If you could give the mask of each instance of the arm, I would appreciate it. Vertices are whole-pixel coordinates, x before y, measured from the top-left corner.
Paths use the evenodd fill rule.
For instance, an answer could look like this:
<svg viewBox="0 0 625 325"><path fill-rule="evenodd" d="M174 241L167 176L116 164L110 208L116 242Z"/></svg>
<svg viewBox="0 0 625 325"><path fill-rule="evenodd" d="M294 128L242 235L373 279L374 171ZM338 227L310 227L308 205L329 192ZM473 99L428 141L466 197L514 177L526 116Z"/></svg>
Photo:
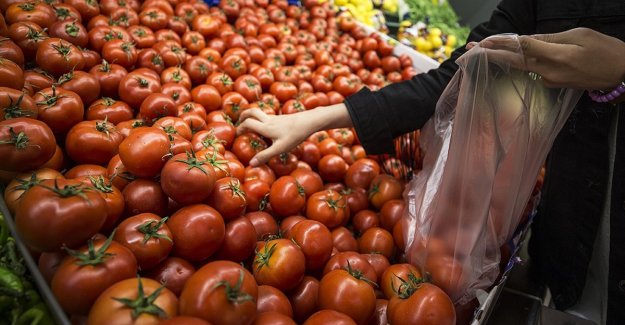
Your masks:
<svg viewBox="0 0 625 325"><path fill-rule="evenodd" d="M402 134L421 128L433 113L438 99L458 68L455 62L466 50L463 46L454 51L450 59L446 60L440 67L427 73L418 75L410 80L390 85L377 92L372 92L365 88L356 94L347 98L345 102L356 131L368 154L375 154L393 152L394 148L392 139ZM478 41L495 34L503 33L534 34L535 1L529 0L503 0L493 13L489 22L480 25L472 30L467 42Z"/></svg>

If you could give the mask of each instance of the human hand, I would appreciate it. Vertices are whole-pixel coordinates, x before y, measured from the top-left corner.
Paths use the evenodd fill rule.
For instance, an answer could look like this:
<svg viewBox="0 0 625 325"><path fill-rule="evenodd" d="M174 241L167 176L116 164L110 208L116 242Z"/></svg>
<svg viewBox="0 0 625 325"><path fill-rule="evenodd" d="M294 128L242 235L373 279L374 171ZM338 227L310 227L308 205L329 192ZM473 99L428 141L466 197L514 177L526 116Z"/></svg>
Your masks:
<svg viewBox="0 0 625 325"><path fill-rule="evenodd" d="M541 76L543 82L547 87L570 88L594 90L612 90L625 79L625 43L617 38L611 37L587 28L577 28L560 33L525 36L519 36L518 41L506 36L496 36L490 37L480 42L479 46L485 49L489 59L500 60L510 64L515 68L533 72ZM478 43L473 42L467 45L468 49L474 48Z"/></svg>
<svg viewBox="0 0 625 325"><path fill-rule="evenodd" d="M298 145L316 131L333 128L348 127L353 126L346 107L343 103L330 106L322 107L293 114L279 115L269 115L257 108L249 109L242 112L239 118L239 125L236 131L238 135L249 132L254 132L264 137L272 140L272 144L266 149L258 153L249 163L252 166L257 166L267 162L272 157L289 151Z"/></svg>

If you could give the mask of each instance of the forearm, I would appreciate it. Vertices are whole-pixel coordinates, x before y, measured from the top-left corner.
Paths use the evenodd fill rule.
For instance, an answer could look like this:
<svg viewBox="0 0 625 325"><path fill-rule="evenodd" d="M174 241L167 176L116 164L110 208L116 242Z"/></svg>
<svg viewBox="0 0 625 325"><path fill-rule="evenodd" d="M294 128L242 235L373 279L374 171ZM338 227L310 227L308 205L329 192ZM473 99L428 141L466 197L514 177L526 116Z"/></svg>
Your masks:
<svg viewBox="0 0 625 325"><path fill-rule="evenodd" d="M311 128L312 133L318 131L339 128L349 128L353 127L352 119L351 119L346 106L342 103L310 110L300 113L298 117L302 120L304 124L310 123L312 127Z"/></svg>

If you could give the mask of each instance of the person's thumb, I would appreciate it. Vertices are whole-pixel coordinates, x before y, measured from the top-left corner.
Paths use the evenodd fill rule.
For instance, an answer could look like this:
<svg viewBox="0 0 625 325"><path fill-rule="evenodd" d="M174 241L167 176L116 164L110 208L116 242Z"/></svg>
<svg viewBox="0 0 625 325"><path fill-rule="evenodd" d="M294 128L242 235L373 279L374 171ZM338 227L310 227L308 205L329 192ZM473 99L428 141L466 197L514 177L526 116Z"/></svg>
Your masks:
<svg viewBox="0 0 625 325"><path fill-rule="evenodd" d="M258 153L251 159L249 163L252 167L256 167L265 163L268 162L271 157L278 155L282 152L279 146L278 145L277 147L275 143L271 145L271 146L264 150Z"/></svg>
<svg viewBox="0 0 625 325"><path fill-rule="evenodd" d="M521 48L521 50L524 56L528 57L543 58L549 55L550 51L553 51L553 45L549 42L538 39L536 36L546 37L549 34L542 34L544 35L523 36L519 36L518 40Z"/></svg>

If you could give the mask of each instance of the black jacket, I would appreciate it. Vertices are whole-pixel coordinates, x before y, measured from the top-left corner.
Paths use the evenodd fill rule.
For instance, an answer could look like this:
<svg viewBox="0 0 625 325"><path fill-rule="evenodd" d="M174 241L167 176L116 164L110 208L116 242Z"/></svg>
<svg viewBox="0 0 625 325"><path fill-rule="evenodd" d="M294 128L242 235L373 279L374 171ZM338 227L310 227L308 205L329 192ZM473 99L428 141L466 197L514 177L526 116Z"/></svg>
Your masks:
<svg viewBox="0 0 625 325"><path fill-rule="evenodd" d="M569 308L576 303L583 289L603 206L605 195L612 195L611 218L608 324L625 324L625 112L621 112L618 123L617 148L612 193L605 193L608 171L608 136L613 109L620 109L607 104L595 104L584 94L556 140L547 160L547 174L538 216L534 221L530 251L533 265L539 278L550 286L556 306L561 309ZM393 151L392 139L402 134L422 127L434 112L436 103L446 85L457 70L456 59L466 51L462 47L437 69L417 76L411 80L387 86L376 93L365 89L345 100L359 138L369 154L388 153ZM559 32L577 27L587 27L625 41L625 0L503 0L494 12L489 22L481 25L472 30L468 41L478 41L490 35L501 33L534 34ZM597 64L610 64L610 62L597 62Z"/></svg>

